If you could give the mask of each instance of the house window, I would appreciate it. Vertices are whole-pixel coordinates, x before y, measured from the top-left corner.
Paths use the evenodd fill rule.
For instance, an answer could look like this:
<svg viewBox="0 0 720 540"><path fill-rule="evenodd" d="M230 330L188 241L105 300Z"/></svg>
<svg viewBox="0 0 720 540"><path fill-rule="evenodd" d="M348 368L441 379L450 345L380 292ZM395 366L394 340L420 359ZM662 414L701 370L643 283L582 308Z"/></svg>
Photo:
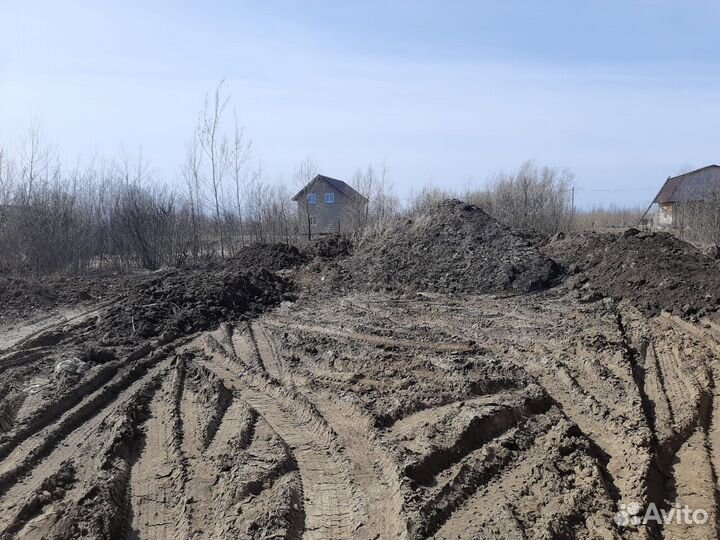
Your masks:
<svg viewBox="0 0 720 540"><path fill-rule="evenodd" d="M329 193L325 193L325 203L331 204L335 202L334 193L332 192L327 192Z"/></svg>
<svg viewBox="0 0 720 540"><path fill-rule="evenodd" d="M317 194L313 193L311 193L307 195L307 200L308 204L316 204L317 202Z"/></svg>

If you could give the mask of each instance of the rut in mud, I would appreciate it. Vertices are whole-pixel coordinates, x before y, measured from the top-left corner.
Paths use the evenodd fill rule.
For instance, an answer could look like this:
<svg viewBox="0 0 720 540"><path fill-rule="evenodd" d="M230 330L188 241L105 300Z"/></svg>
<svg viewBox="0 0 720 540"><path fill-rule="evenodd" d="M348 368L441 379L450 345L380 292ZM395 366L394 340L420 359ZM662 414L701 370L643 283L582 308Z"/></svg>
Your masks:
<svg viewBox="0 0 720 540"><path fill-rule="evenodd" d="M642 539L642 530L620 530L611 520L622 500L668 505L688 500L717 516L714 486L720 441L715 395L720 332L713 323L697 324L670 316L648 319L632 307L608 302L582 304L557 291L534 297L521 307L512 298L400 299L378 295L348 295L331 302L289 304L254 321L240 321L167 344L152 354L143 349L106 361L55 391L56 402L37 401L18 386L2 395L4 428L0 438L0 525L6 538L82 538L88 531L100 538L322 538L384 538L551 537L596 538L600 534ZM9 367L7 375L35 380L39 355ZM64 329L60 344L89 332L87 324ZM27 351L47 353L52 338L26 343ZM646 532L671 538L683 533L669 527ZM707 471L707 485L698 486L696 470ZM19 360L22 348L4 353Z"/></svg>

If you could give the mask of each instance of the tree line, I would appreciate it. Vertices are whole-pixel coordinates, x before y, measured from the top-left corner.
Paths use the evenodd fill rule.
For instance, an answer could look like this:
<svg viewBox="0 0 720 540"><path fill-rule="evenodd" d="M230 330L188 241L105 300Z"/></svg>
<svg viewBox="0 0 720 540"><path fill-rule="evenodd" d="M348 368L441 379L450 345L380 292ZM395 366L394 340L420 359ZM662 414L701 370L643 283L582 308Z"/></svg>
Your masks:
<svg viewBox="0 0 720 540"><path fill-rule="evenodd" d="M303 243L307 236L302 218L292 198L293 192L308 183L318 171L318 165L310 158L297 165L292 185L267 181L261 166L252 159L252 142L246 137L221 83L203 102L177 179L169 184L157 178L141 155L132 157L124 153L114 160L93 159L84 165L66 166L47 142L39 125L34 124L17 147L0 147L0 272L7 274L81 273L100 268L125 271L137 268L154 269L164 266L180 266L234 255L247 244L257 242ZM384 170L378 174L371 165L355 173L353 184L370 202L355 212L353 228L360 230L399 212L399 204Z"/></svg>
<svg viewBox="0 0 720 540"><path fill-rule="evenodd" d="M94 159L83 165L65 166L35 124L19 146L13 149L0 147L0 272L8 274L82 273L101 268L126 271L138 268L155 269L164 266L180 266L234 255L245 245L256 242L279 242L303 245L312 234L309 219L291 198L319 172L318 164L309 158L296 166L291 184L268 181L253 157L253 148L220 84L204 100L176 181L166 184L156 177L141 155L132 157L124 153L112 161ZM396 194L385 166L359 168L349 183L369 201L351 209L354 235L382 227L417 212L440 198L456 197L478 205L500 221L518 229L534 229L546 235L573 228L576 216L572 198L573 174L568 170L538 166L530 160L514 172L495 175L484 187L453 193L427 186L403 201Z"/></svg>

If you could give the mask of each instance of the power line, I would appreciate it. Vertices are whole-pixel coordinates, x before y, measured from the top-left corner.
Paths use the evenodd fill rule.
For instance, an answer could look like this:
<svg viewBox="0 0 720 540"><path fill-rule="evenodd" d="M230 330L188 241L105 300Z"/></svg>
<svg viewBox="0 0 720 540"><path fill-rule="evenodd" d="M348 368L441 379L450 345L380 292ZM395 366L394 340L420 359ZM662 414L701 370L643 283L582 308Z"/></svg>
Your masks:
<svg viewBox="0 0 720 540"><path fill-rule="evenodd" d="M602 189L586 188L579 187L575 189L579 191L598 192L618 192L641 191L655 191L659 188L655 187L647 188L604 188Z"/></svg>
<svg viewBox="0 0 720 540"><path fill-rule="evenodd" d="M584 192L657 192L658 187L627 188L593 188L574 187L566 189L559 190L559 193ZM402 201L411 201L416 199L416 196L409 196L399 197L395 197ZM460 196L465 193L461 191L455 192L450 192ZM483 188L479 186L478 190L482 190Z"/></svg>

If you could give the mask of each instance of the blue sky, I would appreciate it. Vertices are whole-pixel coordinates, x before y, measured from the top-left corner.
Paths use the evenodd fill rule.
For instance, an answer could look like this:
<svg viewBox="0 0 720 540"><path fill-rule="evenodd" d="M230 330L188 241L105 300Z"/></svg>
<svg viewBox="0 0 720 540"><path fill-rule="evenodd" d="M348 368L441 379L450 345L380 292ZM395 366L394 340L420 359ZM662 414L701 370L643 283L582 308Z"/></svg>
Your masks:
<svg viewBox="0 0 720 540"><path fill-rule="evenodd" d="M646 204L664 178L686 165L700 166L719 161L720 84L720 2L589 1L386 1L351 2L291 1L241 2L233 1L17 2L0 0L0 142L15 144L36 116L61 154L69 160L96 153L105 156L141 150L159 177L174 181L204 95L222 78L269 181L290 180L296 163L309 156L315 159L325 174L348 179L358 167L385 162L398 191L404 196L428 183L457 189L482 185L493 172L514 170L525 159L571 169L576 175L578 204Z"/></svg>

